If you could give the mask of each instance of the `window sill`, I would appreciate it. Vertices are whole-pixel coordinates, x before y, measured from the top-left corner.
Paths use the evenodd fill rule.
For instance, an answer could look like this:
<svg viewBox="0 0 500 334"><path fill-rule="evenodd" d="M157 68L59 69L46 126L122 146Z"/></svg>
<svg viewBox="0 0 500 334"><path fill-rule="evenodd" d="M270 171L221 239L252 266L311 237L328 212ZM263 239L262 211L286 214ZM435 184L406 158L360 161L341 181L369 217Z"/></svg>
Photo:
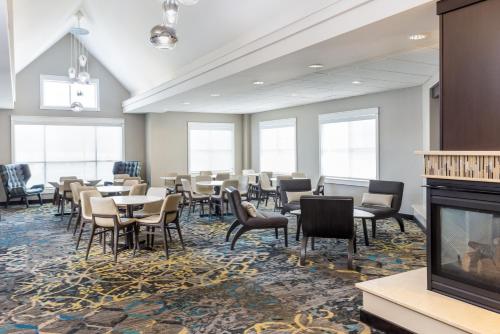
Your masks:
<svg viewBox="0 0 500 334"><path fill-rule="evenodd" d="M360 187L368 187L369 183L369 180L361 179L340 178L328 177L326 177L325 182L325 183L330 184L334 184L351 186Z"/></svg>

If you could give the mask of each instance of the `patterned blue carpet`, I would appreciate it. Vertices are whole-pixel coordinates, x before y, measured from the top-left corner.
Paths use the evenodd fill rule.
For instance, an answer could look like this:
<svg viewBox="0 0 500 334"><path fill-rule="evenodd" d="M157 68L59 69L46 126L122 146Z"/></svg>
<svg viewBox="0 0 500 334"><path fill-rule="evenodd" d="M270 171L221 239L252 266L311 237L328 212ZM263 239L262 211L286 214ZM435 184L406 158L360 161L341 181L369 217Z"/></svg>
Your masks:
<svg viewBox="0 0 500 334"><path fill-rule="evenodd" d="M165 259L160 236L154 250L142 250L133 258L130 252L120 253L117 264L113 264L111 254L103 255L100 246L96 243L88 261L84 261L84 249L87 243L86 235L80 251L75 251L75 238L66 229L66 223L53 215L55 208L48 203L42 207L1 209L0 234L0 333L282 333L371 333L370 329L358 321L362 295L353 285L358 282L425 266L425 236L413 222L406 221L407 233L401 233L396 223L391 221L378 223L378 236L368 248L362 244L361 228L358 229L358 251L354 259L355 270L346 270L346 241L318 240L315 251L309 251L306 267L298 267L299 243L294 240L295 218L290 217L289 247L285 249L282 235L276 240L273 231L261 231L251 232L242 237L233 252L224 238L232 217L227 217L225 221L201 219L194 215L182 218L182 229L187 248L183 252L175 234L169 259Z"/></svg>

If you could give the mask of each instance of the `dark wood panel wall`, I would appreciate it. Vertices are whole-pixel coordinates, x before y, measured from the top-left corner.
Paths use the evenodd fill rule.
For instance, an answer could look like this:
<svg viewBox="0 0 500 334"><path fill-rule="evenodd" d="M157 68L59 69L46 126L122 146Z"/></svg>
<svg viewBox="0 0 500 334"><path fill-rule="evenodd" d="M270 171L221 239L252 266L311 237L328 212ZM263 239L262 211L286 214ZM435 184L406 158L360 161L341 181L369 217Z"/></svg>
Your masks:
<svg viewBox="0 0 500 334"><path fill-rule="evenodd" d="M437 5L437 9L440 16L441 52L441 145L443 150L500 150L500 0L440 0Z"/></svg>

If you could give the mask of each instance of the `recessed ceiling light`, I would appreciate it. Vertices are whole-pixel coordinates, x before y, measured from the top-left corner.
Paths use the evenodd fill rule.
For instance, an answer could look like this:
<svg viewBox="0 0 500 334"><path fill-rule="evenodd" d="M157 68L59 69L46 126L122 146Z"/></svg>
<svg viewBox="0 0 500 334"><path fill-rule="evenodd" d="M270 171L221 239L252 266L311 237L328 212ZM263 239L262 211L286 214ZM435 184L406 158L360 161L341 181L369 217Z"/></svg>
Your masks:
<svg viewBox="0 0 500 334"><path fill-rule="evenodd" d="M220 97L221 95L222 94L214 93L209 95L212 97Z"/></svg>
<svg viewBox="0 0 500 334"><path fill-rule="evenodd" d="M189 105L192 103L188 102L183 102L183 105Z"/></svg>
<svg viewBox="0 0 500 334"><path fill-rule="evenodd" d="M352 84L358 85L363 83L361 81L355 80L356 81L352 81Z"/></svg>
<svg viewBox="0 0 500 334"><path fill-rule="evenodd" d="M427 38L427 35L425 34L411 34L409 37L410 40L414 40L414 41L418 40L422 40Z"/></svg>
<svg viewBox="0 0 500 334"><path fill-rule="evenodd" d="M324 65L320 64L312 64L307 67L314 69L319 69L324 67Z"/></svg>
<svg viewBox="0 0 500 334"><path fill-rule="evenodd" d="M253 84L256 85L264 85L264 82L262 81L254 81Z"/></svg>

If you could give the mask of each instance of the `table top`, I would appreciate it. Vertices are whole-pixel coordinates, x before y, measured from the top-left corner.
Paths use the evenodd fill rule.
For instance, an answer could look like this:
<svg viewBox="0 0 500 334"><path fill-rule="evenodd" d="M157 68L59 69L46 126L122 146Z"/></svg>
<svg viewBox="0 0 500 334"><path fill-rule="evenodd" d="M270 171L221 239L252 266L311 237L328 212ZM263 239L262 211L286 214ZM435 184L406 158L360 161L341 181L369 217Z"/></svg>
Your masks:
<svg viewBox="0 0 500 334"><path fill-rule="evenodd" d="M373 218L374 216L373 214L366 211L361 210L357 209L354 209L353 212L353 217L356 218L365 218L370 219L368 218ZM301 215L301 211L300 209L298 210L294 210L290 212L291 214L296 215Z"/></svg>
<svg viewBox="0 0 500 334"><path fill-rule="evenodd" d="M101 187L97 187L97 191L101 192L102 193L119 193L128 192L131 190L131 186L103 186Z"/></svg>
<svg viewBox="0 0 500 334"><path fill-rule="evenodd" d="M113 199L116 205L141 205L145 204L159 202L164 200L160 197L154 196L146 196L141 195L137 196L115 196L109 197Z"/></svg>
<svg viewBox="0 0 500 334"><path fill-rule="evenodd" d="M206 186L211 187L222 186L222 185L224 181L200 181L195 183L197 184L195 185L200 186Z"/></svg>

